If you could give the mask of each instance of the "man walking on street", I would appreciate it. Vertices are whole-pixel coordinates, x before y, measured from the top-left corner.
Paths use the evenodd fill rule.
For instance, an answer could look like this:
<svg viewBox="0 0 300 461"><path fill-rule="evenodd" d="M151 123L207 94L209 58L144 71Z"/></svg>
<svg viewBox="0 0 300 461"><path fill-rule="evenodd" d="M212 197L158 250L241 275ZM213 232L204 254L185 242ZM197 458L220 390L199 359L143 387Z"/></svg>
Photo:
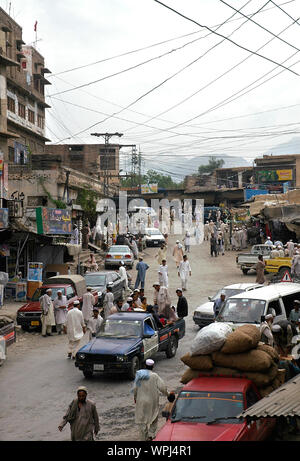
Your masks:
<svg viewBox="0 0 300 461"><path fill-rule="evenodd" d="M67 299L65 295L62 295L62 291L58 289L57 293L57 297L53 302L55 318L56 326L56 330L59 335L60 335L63 329L63 327L65 323L68 310L67 309Z"/></svg>
<svg viewBox="0 0 300 461"><path fill-rule="evenodd" d="M159 277L159 282L161 286L164 286L168 288L168 267L166 264L166 260L164 259L163 258L162 263L159 267L158 275Z"/></svg>
<svg viewBox="0 0 300 461"><path fill-rule="evenodd" d="M44 295L39 298L39 300L42 312L41 318L42 326L42 336L44 337L48 336L52 336L52 326L55 326L54 308L53 305L52 298L51 300L52 290L48 289Z"/></svg>
<svg viewBox="0 0 300 461"><path fill-rule="evenodd" d="M71 429L71 441L94 441L93 433L97 434L100 428L99 423L99 419L95 403L87 399L87 390L83 385L77 389L77 398L73 400L69 406L68 410L58 428L61 432L67 423L70 423Z"/></svg>
<svg viewBox="0 0 300 461"><path fill-rule="evenodd" d="M159 414L159 397L160 393L166 396L168 395L167 388L163 380L157 374L153 372L154 361L150 359L146 359L146 369L137 371L135 379L133 391L134 393L134 400L136 405L135 412L135 423L139 425L140 439L143 441L152 441L156 434Z"/></svg>
<svg viewBox="0 0 300 461"><path fill-rule="evenodd" d="M101 329L101 325L102 325L104 321L102 317L99 314L99 309L96 307L94 307L93 310L93 316L88 322L87 327L87 331L89 334L89 341L93 340L92 339L92 337L94 337L99 333Z"/></svg>
<svg viewBox="0 0 300 461"><path fill-rule="evenodd" d="M92 288L91 287L87 287L87 291L83 296L82 313L86 324L93 315L93 307L95 303L95 299L94 296L91 291L92 291Z"/></svg>
<svg viewBox="0 0 300 461"><path fill-rule="evenodd" d="M183 296L182 291L179 287L176 291L177 297L178 295L177 310L177 314L178 318L182 318L188 315L188 304L186 298Z"/></svg>
<svg viewBox="0 0 300 461"><path fill-rule="evenodd" d="M77 351L79 347L80 341L86 331L86 328L82 312L78 309L79 301L74 301L73 305L74 307L70 310L68 312L64 329L68 337L69 342L68 347L68 358L74 359Z"/></svg>
<svg viewBox="0 0 300 461"><path fill-rule="evenodd" d="M136 266L136 270L138 271L136 280L134 288L137 289L141 283L141 288L144 288L146 272L148 270L149 266L144 262L142 257L139 257L139 261Z"/></svg>
<svg viewBox="0 0 300 461"><path fill-rule="evenodd" d="M191 269L190 264L186 255L183 256L183 261L180 263L178 271L178 276L180 276L182 284L182 290L185 291L187 290L187 284L188 276L191 276Z"/></svg>
<svg viewBox="0 0 300 461"><path fill-rule="evenodd" d="M127 272L123 261L120 261L119 266L119 274L120 276L122 281L124 281L125 293L125 297L128 296L130 289L129 291L128 282Z"/></svg>
<svg viewBox="0 0 300 461"><path fill-rule="evenodd" d="M109 315L111 309L112 309L114 301L114 296L112 292L112 288L109 284L107 287L107 291L104 298L103 305L104 313L103 311L104 319L105 320L107 320L107 318Z"/></svg>

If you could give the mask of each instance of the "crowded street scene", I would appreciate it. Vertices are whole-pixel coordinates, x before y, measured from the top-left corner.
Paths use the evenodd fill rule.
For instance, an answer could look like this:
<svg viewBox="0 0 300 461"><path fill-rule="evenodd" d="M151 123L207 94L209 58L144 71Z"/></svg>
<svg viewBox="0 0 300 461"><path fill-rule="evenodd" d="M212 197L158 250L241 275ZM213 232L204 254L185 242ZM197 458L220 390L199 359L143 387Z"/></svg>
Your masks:
<svg viewBox="0 0 300 461"><path fill-rule="evenodd" d="M149 456L196 456L195 442L297 442L300 438L300 155L294 129L297 63L287 65L286 46L295 47L300 34L282 34L297 23L300 0L282 3L253 1L253 5L230 5L220 0L192 2L187 6L176 0L166 4L157 0L124 2L103 0L84 7L77 1L42 6L35 0L0 2L0 395L0 442L100 442L100 456L123 456L145 459ZM251 86L272 71L274 64L282 69L263 91ZM254 91L245 107L232 101L250 85ZM257 66L246 63L241 77L225 77L246 61L249 56L256 60ZM267 52L270 41L279 41L276 62ZM236 92L242 79L258 78L261 60L263 76ZM209 63L196 72L189 68L203 58ZM139 25L137 30L128 32L128 20L132 17ZM74 40L78 52L61 55ZM223 69L205 55L212 51ZM85 32L81 39L75 36L76 25ZM58 19L65 21L65 35L59 30ZM201 55L195 58L189 46L193 44ZM160 31L155 35L150 25L153 20ZM270 32L274 24L284 29L278 33ZM286 102L279 98L284 83ZM169 94L159 87L172 84ZM246 24L247 35L237 33ZM223 77L230 86L218 86ZM236 142L249 137L248 145ZM251 47L243 37L256 42ZM218 110L217 120L209 113ZM33 9L37 17L31 25Z"/></svg>

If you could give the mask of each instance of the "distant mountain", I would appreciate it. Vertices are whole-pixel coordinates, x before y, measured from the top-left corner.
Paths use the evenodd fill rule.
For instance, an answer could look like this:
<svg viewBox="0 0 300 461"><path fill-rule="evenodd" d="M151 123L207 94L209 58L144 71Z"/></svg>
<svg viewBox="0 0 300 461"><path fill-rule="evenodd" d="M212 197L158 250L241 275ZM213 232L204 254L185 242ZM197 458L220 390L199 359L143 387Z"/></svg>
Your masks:
<svg viewBox="0 0 300 461"><path fill-rule="evenodd" d="M143 167L144 171L151 169L158 171L167 175L171 175L174 181L179 182L183 180L185 176L195 174L198 172L198 167L201 165L205 165L209 163L209 157L205 156L201 156L190 158L179 156L175 156L167 162L158 156L154 157L150 160L147 159ZM219 159L223 158L224 162L223 168L231 168L236 167L251 166L250 162L243 158L239 157L229 156L225 154L221 156L214 156L214 158Z"/></svg>
<svg viewBox="0 0 300 461"><path fill-rule="evenodd" d="M281 155L296 154L300 154L300 137L295 137L290 140L284 143L276 145L267 151L257 157L261 157L263 155Z"/></svg>

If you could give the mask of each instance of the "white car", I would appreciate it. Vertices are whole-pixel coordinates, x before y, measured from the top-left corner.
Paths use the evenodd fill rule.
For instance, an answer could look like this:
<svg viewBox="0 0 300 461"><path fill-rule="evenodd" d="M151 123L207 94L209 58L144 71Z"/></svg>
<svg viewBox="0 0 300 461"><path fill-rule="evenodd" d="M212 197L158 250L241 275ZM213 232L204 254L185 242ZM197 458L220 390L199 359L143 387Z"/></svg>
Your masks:
<svg viewBox="0 0 300 461"><path fill-rule="evenodd" d="M163 243L165 243L165 239L163 235L159 229L155 228L146 228L145 231L144 241L145 241L147 247L152 246L159 246Z"/></svg>
<svg viewBox="0 0 300 461"><path fill-rule="evenodd" d="M213 322L214 322L214 313L213 309L214 301L218 299L223 291L225 294L227 299L232 296L234 296L245 291L248 291L260 288L264 286L256 283L239 283L226 286L218 291L213 297L208 297L209 301L203 304L196 308L194 312L193 319L196 324L201 328Z"/></svg>

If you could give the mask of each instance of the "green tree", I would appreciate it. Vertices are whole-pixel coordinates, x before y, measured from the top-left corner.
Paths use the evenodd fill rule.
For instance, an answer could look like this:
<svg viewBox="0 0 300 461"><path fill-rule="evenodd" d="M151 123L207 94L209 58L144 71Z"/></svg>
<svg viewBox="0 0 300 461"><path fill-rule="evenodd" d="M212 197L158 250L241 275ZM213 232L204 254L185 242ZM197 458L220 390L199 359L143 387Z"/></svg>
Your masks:
<svg viewBox="0 0 300 461"><path fill-rule="evenodd" d="M212 173L215 170L222 167L224 164L225 163L223 159L217 159L212 156L209 159L209 163L206 165L202 165L198 167L198 174L208 173Z"/></svg>
<svg viewBox="0 0 300 461"><path fill-rule="evenodd" d="M88 222L95 222L97 218L96 207L97 202L99 199L99 194L94 191L87 189L80 189L78 192L78 197L77 195L76 203L81 206L81 207L84 212L84 217L90 221Z"/></svg>
<svg viewBox="0 0 300 461"><path fill-rule="evenodd" d="M148 170L146 175L141 175L141 181L139 181L139 176L137 175L131 178L127 178L122 180L122 186L127 187L133 187L137 186L141 183L142 184L158 184L158 188L173 189L183 188L183 182L179 183L174 182L171 176L162 174L157 172L156 170L151 169Z"/></svg>

